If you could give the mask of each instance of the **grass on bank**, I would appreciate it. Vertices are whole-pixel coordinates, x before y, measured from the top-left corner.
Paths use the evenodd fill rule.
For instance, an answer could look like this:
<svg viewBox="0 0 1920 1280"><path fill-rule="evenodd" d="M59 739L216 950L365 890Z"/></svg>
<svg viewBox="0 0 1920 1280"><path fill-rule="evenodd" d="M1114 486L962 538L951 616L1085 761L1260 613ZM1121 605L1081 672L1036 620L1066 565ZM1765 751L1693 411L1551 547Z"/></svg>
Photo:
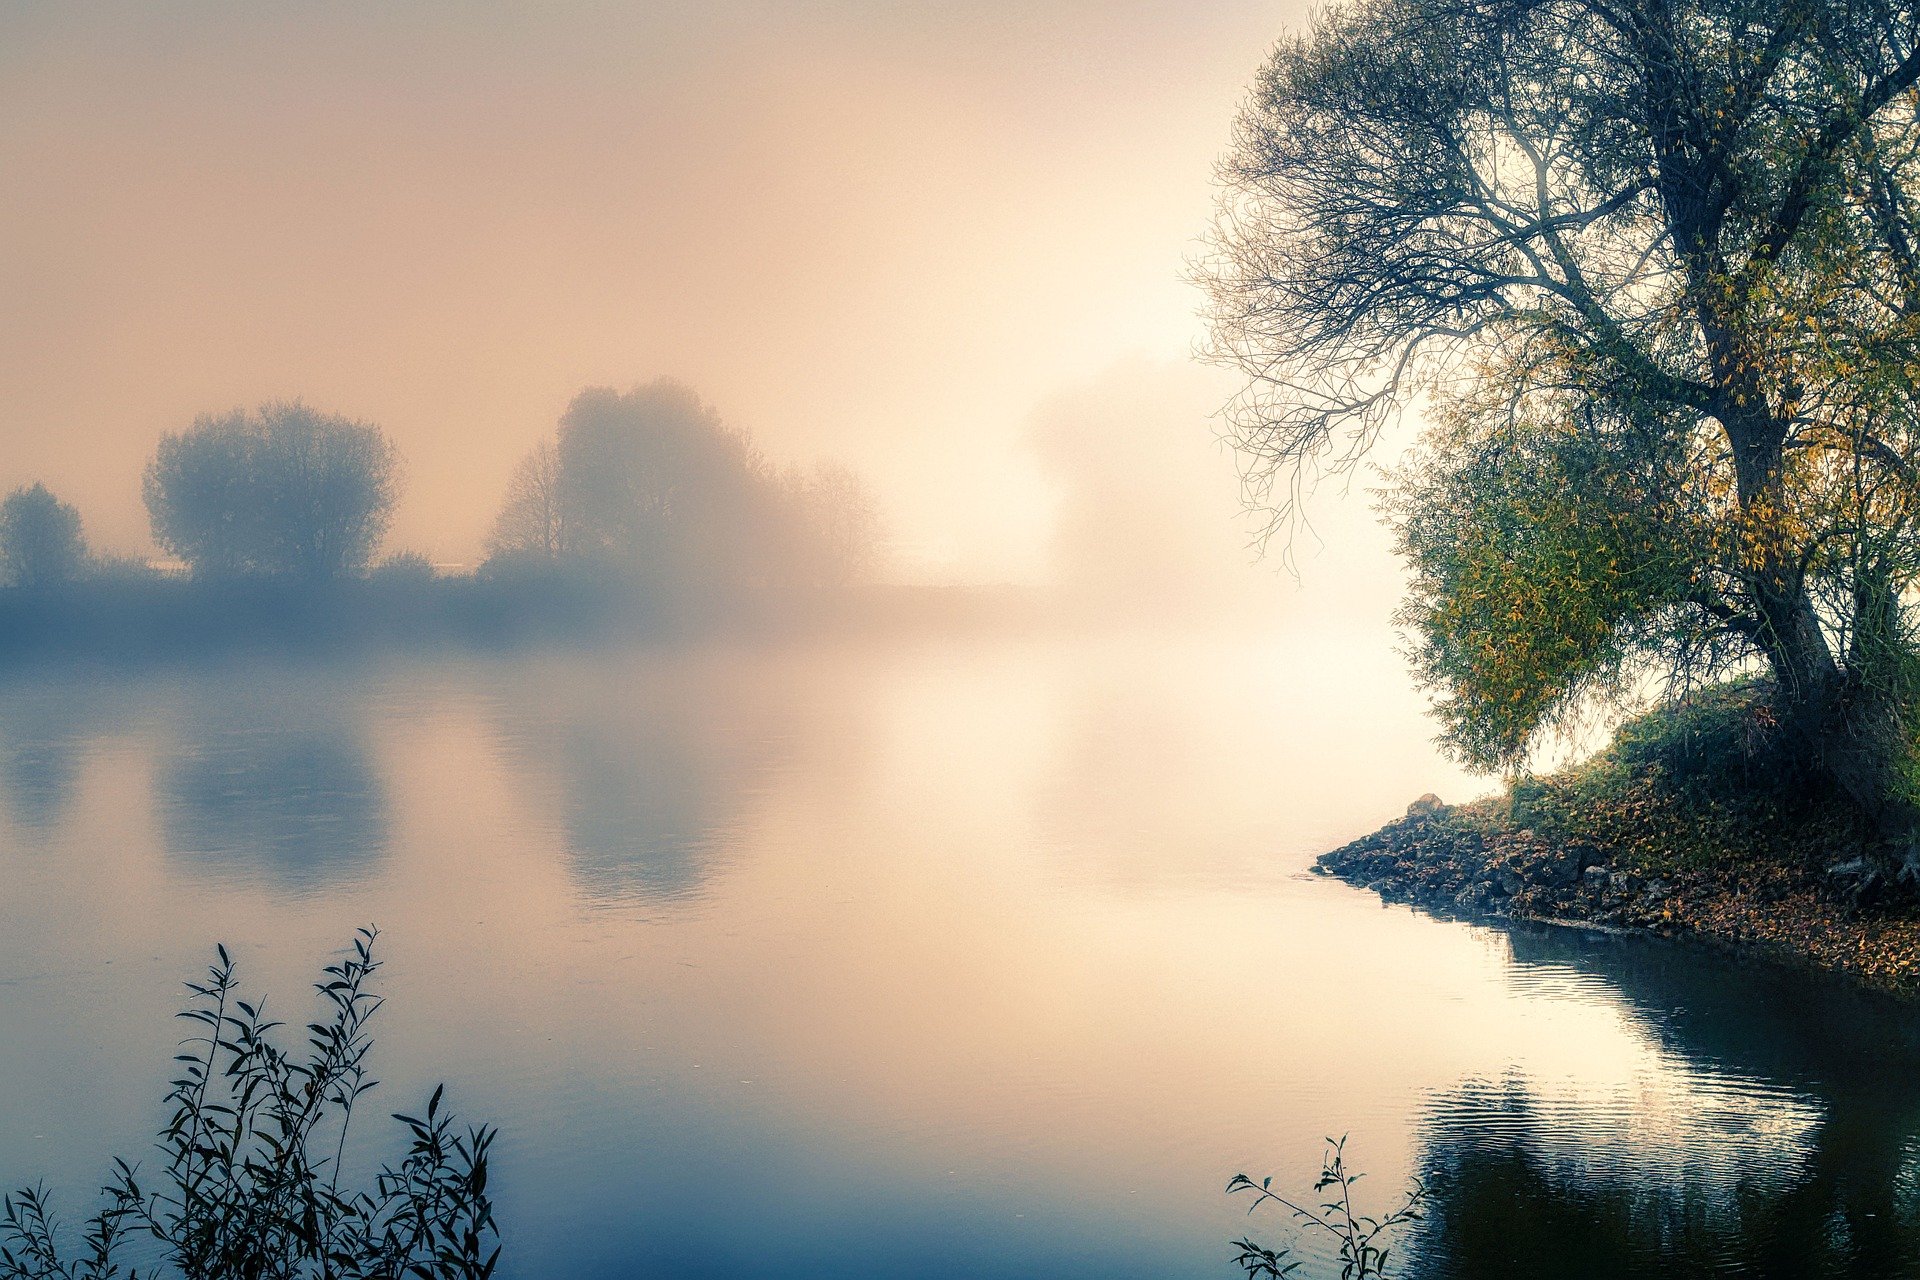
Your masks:
<svg viewBox="0 0 1920 1280"><path fill-rule="evenodd" d="M1783 750L1770 709L1771 688L1763 681L1743 681L1697 691L1682 703L1650 712L1622 724L1607 747L1585 761L1549 775L1521 778L1481 810L1484 820L1606 850L1612 863L1650 877L1746 871L1822 872L1835 861L1861 856L1875 840L1857 809Z"/></svg>
<svg viewBox="0 0 1920 1280"><path fill-rule="evenodd" d="M1605 881L1562 888L1525 887L1507 902L1509 915L1580 920L1678 934L1758 949L1788 961L1848 974L1868 986L1920 996L1920 885L1888 873L1897 852L1854 805L1789 755L1770 710L1770 688L1761 680L1716 685L1622 724L1606 748L1580 763L1547 775L1518 778L1503 792L1447 811L1440 824L1455 837L1470 837L1493 863L1543 847L1581 850L1581 864L1606 867Z"/></svg>

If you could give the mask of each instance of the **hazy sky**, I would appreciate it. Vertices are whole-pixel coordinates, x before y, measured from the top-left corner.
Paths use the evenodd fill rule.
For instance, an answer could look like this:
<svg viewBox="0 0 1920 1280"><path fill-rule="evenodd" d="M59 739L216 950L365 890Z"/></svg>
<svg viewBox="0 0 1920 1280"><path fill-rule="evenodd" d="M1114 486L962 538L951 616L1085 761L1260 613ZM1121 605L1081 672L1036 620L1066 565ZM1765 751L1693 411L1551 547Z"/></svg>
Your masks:
<svg viewBox="0 0 1920 1280"><path fill-rule="evenodd" d="M288 396L383 425L405 454L408 482L390 543L455 561L473 557L512 465L582 386L684 378L780 460L841 456L876 481L899 539L970 577L1032 572L1056 501L1025 442L1064 388L1086 387L1110 367L1182 360L1196 339L1196 296L1181 272L1210 211L1210 171L1250 73L1302 7L1287 0L844 3L420 3L269 0L113 5L14 2L0 10L0 485L40 479L80 506L96 545L146 547L138 477L158 435L204 412Z"/></svg>

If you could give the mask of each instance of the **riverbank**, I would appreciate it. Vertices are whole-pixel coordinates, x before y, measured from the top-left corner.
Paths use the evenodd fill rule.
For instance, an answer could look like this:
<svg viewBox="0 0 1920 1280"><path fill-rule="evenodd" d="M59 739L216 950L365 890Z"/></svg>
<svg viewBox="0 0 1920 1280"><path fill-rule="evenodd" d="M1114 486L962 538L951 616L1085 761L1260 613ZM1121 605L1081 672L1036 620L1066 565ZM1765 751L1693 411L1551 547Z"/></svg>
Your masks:
<svg viewBox="0 0 1920 1280"><path fill-rule="evenodd" d="M204 661L238 655L278 655L299 659L384 653L491 652L741 639L780 639L1037 626L1048 615L1037 591L1021 587L872 584L760 587L705 591L571 571L439 575L422 563L417 572L388 572L318 583L267 576L204 581L182 576L149 575L80 581L39 588L0 587L0 669L77 661L107 666Z"/></svg>
<svg viewBox="0 0 1920 1280"><path fill-rule="evenodd" d="M1743 684L1710 691L1686 707L1645 716L1622 727L1606 750L1573 769L1517 782L1500 794L1455 807L1424 796L1401 819L1319 858L1315 871L1370 889L1386 901L1410 903L1442 915L1542 920L1685 937L1847 975L1869 987L1920 997L1920 892L1882 876L1879 840L1843 801L1781 765L1767 743L1764 688Z"/></svg>

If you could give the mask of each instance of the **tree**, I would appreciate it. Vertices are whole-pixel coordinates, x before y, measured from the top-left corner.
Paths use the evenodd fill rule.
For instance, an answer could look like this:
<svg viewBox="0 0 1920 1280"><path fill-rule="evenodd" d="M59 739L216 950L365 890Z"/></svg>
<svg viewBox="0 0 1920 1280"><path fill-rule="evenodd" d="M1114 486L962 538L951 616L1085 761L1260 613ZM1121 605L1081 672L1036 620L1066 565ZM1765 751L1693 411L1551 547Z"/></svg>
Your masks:
<svg viewBox="0 0 1920 1280"><path fill-rule="evenodd" d="M516 467L510 479L505 499L486 541L490 557L556 560L571 549L560 493L558 454L550 441L540 441Z"/></svg>
<svg viewBox="0 0 1920 1280"><path fill-rule="evenodd" d="M42 483L16 488L0 505L0 572L8 585L33 589L64 583L80 576L89 562L78 509L57 499Z"/></svg>
<svg viewBox="0 0 1920 1280"><path fill-rule="evenodd" d="M157 544L189 563L197 576L269 574L319 581L363 573L389 522L398 489L398 454L377 427L318 412L298 402L265 404L256 412L199 417L186 431L164 435L144 477L143 493Z"/></svg>
<svg viewBox="0 0 1920 1280"><path fill-rule="evenodd" d="M555 447L561 520L570 552L681 581L753 577L756 559L771 543L762 536L774 480L744 434L729 428L690 388L664 378L622 394L608 388L590 388L577 396L560 419Z"/></svg>
<svg viewBox="0 0 1920 1280"><path fill-rule="evenodd" d="M1779 726L1798 752L1868 810L1907 827L1914 817L1914 587L1920 575L1920 421L1920 261L1916 261L1920 12L1910 0L1355 0L1274 49L1236 126L1211 253L1201 264L1216 357L1248 375L1228 415L1255 501L1282 527L1316 473L1353 468L1394 418L1421 397L1438 412L1389 502L1414 581L1403 615L1451 747L1476 766L1514 766L1548 728L1625 697L1649 674L1680 680L1757 662L1772 672Z"/></svg>
<svg viewBox="0 0 1920 1280"><path fill-rule="evenodd" d="M875 569L883 523L879 505L866 481L855 471L842 463L822 462L808 470L792 469L783 476L783 486L796 523L794 558L810 564L806 575L825 585L842 586L868 578Z"/></svg>
<svg viewBox="0 0 1920 1280"><path fill-rule="evenodd" d="M664 378L624 393L593 387L577 395L560 419L555 440L538 444L516 467L487 542L490 566L566 563L609 571L673 591L725 591L744 586L842 585L872 571L880 528L878 506L860 476L838 463L774 471L743 432L730 427L686 386Z"/></svg>

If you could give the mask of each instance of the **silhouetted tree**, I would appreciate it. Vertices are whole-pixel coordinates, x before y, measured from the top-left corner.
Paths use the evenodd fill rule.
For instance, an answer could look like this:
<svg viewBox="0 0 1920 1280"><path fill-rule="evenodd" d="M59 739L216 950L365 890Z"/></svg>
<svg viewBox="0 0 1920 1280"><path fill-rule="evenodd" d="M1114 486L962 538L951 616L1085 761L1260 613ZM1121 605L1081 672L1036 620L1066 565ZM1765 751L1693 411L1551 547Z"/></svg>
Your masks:
<svg viewBox="0 0 1920 1280"><path fill-rule="evenodd" d="M509 481L505 499L488 536L487 549L491 557L555 560L570 550L567 524L560 496L558 453L551 442L543 440L518 464Z"/></svg>
<svg viewBox="0 0 1920 1280"><path fill-rule="evenodd" d="M71 580L84 572L88 559L78 509L60 501L41 483L15 489L0 505L0 570L7 585L37 589Z"/></svg>
<svg viewBox="0 0 1920 1280"><path fill-rule="evenodd" d="M868 577L876 566L883 523L878 503L862 476L842 463L824 462L806 471L795 469L787 474L785 485L796 523L796 552L804 552L809 576L830 585L842 585Z"/></svg>
<svg viewBox="0 0 1920 1280"><path fill-rule="evenodd" d="M277 574L315 581L362 573L388 525L398 486L398 454L377 427L318 412L298 402L266 404L255 413L238 411L219 417L203 416L184 432L165 434L145 475L143 493L157 543L190 564L196 575Z"/></svg>
<svg viewBox="0 0 1920 1280"><path fill-rule="evenodd" d="M765 553L773 485L765 464L742 433L729 428L690 388L664 378L625 393L597 387L580 393L561 417L556 442L558 504L570 552L684 581L693 578L734 580L749 574L756 552Z"/></svg>
<svg viewBox="0 0 1920 1280"><path fill-rule="evenodd" d="M880 515L870 491L853 471L836 463L775 473L740 430L728 427L692 390L664 378L622 394L607 388L589 388L574 399L560 420L555 441L538 444L517 466L488 539L490 569L563 563L609 570L662 588L713 591L743 586L840 584L870 572L876 550Z"/></svg>

